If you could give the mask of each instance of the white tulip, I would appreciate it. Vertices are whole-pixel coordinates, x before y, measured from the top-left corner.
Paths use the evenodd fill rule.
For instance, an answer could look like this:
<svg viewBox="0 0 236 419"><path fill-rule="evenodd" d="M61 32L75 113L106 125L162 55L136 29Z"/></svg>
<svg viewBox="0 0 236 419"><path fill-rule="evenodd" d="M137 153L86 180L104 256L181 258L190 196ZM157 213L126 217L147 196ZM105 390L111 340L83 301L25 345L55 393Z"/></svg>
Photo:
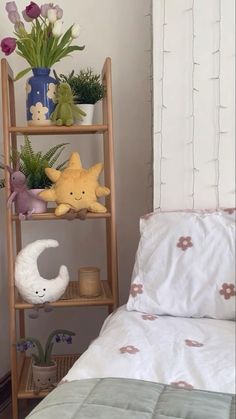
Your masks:
<svg viewBox="0 0 236 419"><path fill-rule="evenodd" d="M55 23L57 20L57 10L52 8L50 8L47 13L47 16L50 23Z"/></svg>
<svg viewBox="0 0 236 419"><path fill-rule="evenodd" d="M61 20L59 20L55 22L52 30L52 33L54 37L60 37L62 34L62 24L63 24Z"/></svg>
<svg viewBox="0 0 236 419"><path fill-rule="evenodd" d="M73 39L77 38L79 36L81 29L79 24L74 24L72 27L71 31L71 35Z"/></svg>

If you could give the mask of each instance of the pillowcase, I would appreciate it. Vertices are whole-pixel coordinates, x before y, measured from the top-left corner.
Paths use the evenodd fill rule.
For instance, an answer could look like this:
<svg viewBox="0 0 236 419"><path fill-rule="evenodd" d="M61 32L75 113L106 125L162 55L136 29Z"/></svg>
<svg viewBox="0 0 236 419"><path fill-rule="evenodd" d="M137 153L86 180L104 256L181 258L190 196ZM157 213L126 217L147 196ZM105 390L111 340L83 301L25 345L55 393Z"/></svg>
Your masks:
<svg viewBox="0 0 236 419"><path fill-rule="evenodd" d="M155 212L142 218L140 222L140 230L141 236L136 256L127 308L128 312L134 310L151 314L191 317L208 317L218 319L235 319L235 222L233 210L228 209L212 212L190 212L186 211L166 212Z"/></svg>

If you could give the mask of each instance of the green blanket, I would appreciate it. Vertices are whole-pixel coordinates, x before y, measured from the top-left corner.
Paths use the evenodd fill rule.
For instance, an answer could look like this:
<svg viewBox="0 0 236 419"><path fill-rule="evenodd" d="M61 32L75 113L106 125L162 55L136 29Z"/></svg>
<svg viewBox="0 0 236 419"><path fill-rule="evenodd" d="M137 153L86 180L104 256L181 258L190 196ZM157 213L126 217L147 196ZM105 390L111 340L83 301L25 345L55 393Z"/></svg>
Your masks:
<svg viewBox="0 0 236 419"><path fill-rule="evenodd" d="M164 385L140 380L115 378L104 378L102 379L94 379L80 380L66 383L59 386L51 393L28 415L26 419L235 419L235 399L234 395L196 390L179 389L174 387Z"/></svg>

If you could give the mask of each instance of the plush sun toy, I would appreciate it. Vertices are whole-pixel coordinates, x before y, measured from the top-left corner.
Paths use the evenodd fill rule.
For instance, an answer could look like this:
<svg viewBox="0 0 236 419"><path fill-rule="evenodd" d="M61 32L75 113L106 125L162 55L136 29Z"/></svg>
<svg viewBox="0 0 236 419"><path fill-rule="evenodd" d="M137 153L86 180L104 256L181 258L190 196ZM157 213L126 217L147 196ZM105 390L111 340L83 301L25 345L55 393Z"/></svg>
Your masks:
<svg viewBox="0 0 236 419"><path fill-rule="evenodd" d="M51 168L46 168L45 171L48 177L54 184L51 189L46 190L40 193L40 197L47 202L56 202L58 206L55 211L55 215L59 216L64 215L71 210L75 211L79 211L83 209L86 209L91 212L98 213L104 213L108 210L101 203L97 202L97 197L106 196L110 194L110 190L106 187L99 186L98 178L103 168L103 164L99 163L86 170L82 166L79 154L77 152L73 152L69 161L68 167L62 171Z"/></svg>

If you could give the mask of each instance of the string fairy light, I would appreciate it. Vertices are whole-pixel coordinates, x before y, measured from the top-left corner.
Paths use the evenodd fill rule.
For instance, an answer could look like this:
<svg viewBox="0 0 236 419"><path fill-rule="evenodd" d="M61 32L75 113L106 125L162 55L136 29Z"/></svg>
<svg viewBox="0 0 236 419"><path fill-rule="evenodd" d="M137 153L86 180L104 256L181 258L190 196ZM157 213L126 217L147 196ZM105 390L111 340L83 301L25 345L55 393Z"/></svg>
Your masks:
<svg viewBox="0 0 236 419"><path fill-rule="evenodd" d="M212 52L213 56L217 55L218 59L218 68L217 75L210 79L217 82L217 94L216 117L217 121L216 132L216 146L215 157L212 161L214 162L215 166L216 177L215 184L211 186L215 188L216 200L216 208L218 209L220 206L220 159L221 137L222 135L227 134L227 131L223 131L221 128L221 109L226 109L226 107L221 104L221 23L222 19L221 6L221 0L218 0L218 17L215 23L218 25L218 44L217 49Z"/></svg>
<svg viewBox="0 0 236 419"><path fill-rule="evenodd" d="M192 39L192 47L191 51L192 59L191 84L191 113L189 117L191 126L191 137L187 144L191 146L192 152L192 192L190 196L192 200L192 209L196 208L195 207L195 196L196 174L200 171L195 165L195 121L195 94L200 91L195 87L195 76L196 66L200 66L200 63L196 61L195 54L195 40L196 36L195 31L195 0L192 0L192 5L185 11L191 13L191 17Z"/></svg>
<svg viewBox="0 0 236 419"><path fill-rule="evenodd" d="M149 75L148 80L149 78L149 90L150 98L145 102L150 103L151 103L150 120L151 132L153 133L154 129L153 128L153 63L152 59L153 47L153 9L152 2L150 2L150 11L144 16L149 20L150 36L150 47L144 51L150 55L149 63L150 61ZM153 195L153 144L151 147L151 152L150 161L147 163L149 167L148 180L147 196L146 198L148 211L149 213L152 209Z"/></svg>
<svg viewBox="0 0 236 419"><path fill-rule="evenodd" d="M163 155L163 140L164 142L163 134L164 112L167 108L165 104L164 97L164 90L165 68L165 56L171 52L165 48L165 33L167 25L166 18L166 4L165 0L163 0L163 6L162 29L162 51L161 68L160 87L161 104L160 107L160 127L157 133L160 138L160 148L159 171L159 204L158 208L161 212L162 204L162 189L166 182L163 182L163 161L168 159Z"/></svg>

